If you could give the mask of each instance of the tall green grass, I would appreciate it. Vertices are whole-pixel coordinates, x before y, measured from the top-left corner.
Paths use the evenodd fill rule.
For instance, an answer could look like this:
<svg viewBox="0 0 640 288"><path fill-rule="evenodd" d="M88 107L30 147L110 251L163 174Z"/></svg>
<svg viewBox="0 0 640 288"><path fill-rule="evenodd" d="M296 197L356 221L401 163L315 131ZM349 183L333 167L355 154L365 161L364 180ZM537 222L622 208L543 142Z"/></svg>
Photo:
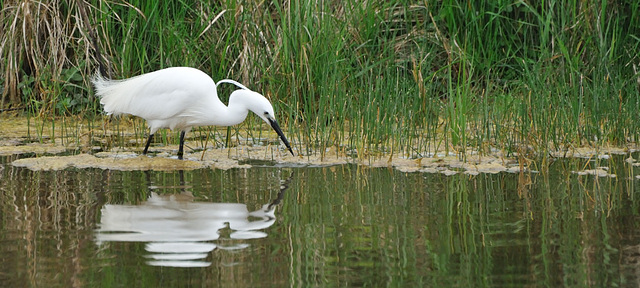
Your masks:
<svg viewBox="0 0 640 288"><path fill-rule="evenodd" d="M214 80L232 78L269 97L273 102L286 133L301 153L325 153L326 149L355 156L379 155L400 152L409 158L454 151L464 158L467 148L485 153L492 147L512 153L528 151L543 155L550 151L568 149L579 146L628 145L638 139L640 40L640 4L632 1L458 1L288 1L284 2L206 1L181 2L163 1L98 2L88 6L89 24L80 19L77 2L8 0L0 13L0 52L3 89L0 108L22 107L30 116L57 117L65 115L94 115L101 110L92 93L88 79L98 67L86 31L95 29L114 78L124 78L170 66L193 66L208 72ZM254 116L245 127L256 129L264 126ZM219 93L225 102L229 93Z"/></svg>

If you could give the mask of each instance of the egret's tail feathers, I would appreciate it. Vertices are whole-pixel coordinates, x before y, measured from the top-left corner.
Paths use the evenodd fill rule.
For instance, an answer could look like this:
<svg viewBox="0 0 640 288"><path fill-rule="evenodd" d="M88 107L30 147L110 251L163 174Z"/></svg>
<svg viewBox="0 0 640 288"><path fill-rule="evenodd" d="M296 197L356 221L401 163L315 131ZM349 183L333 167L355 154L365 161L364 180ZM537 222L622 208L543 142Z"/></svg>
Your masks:
<svg viewBox="0 0 640 288"><path fill-rule="evenodd" d="M104 105L104 111L109 115L132 114L130 107L131 95L136 93L139 89L136 85L136 77L123 80L115 80L107 79L98 71L92 78L91 80L95 88L95 93L100 99L100 103Z"/></svg>

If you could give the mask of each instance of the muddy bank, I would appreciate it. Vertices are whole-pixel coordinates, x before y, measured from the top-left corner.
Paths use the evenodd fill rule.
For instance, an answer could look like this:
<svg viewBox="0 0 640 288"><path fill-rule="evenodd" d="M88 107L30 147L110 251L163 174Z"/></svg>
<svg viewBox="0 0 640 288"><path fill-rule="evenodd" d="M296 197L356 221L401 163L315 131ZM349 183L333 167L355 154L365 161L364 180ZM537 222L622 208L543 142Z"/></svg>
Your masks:
<svg viewBox="0 0 640 288"><path fill-rule="evenodd" d="M92 154L83 153L75 155L49 156L39 156L19 159L12 162L14 166L27 168L33 170L58 170L70 168L93 168L119 170L187 170L208 168L215 169L249 168L255 166L301 167L326 166L345 164L358 164L367 167L390 167L403 172L414 173L439 173L447 175L462 173L470 175L503 173L534 172L530 170L528 166L514 158L508 158L495 155L476 155L468 156L463 161L458 156L441 154L430 157L412 159L404 158L400 155L362 159L357 159L343 155L335 154L317 155L302 155L292 156L280 147L272 146L240 146L231 148L209 149L203 152L185 153L185 160L178 160L176 154L177 147L169 146L160 149L156 148L153 154L147 155L132 151L118 151L100 152ZM46 151L50 153L65 150L57 146L25 145L27 147L19 146L13 146L15 155L23 152ZM579 175L591 175L603 177L615 177L604 168L600 167L596 169L586 169L582 171L573 171ZM637 164L633 157L626 160L636 166ZM6 151L10 150L8 146L0 147L0 151ZM606 158L610 156L592 156L598 158Z"/></svg>
<svg viewBox="0 0 640 288"><path fill-rule="evenodd" d="M451 175L462 173L473 175L484 173L501 173L534 172L527 165L531 162L525 158L507 157L501 150L495 150L491 153L480 155L475 151L467 150L463 159L455 153L433 153L427 157L409 158L401 154L353 157L344 153L344 149L329 148L322 153L315 152L305 155L294 149L296 156L292 156L280 145L247 146L241 145L230 148L211 148L212 142L191 139L186 143L185 160L181 161L176 158L177 145L165 145L157 144L150 148L150 155L141 155L143 139L134 132L146 131L135 118L118 120L117 130L113 130L114 124L108 121L72 125L75 132L72 137L48 138L41 135L64 135L64 130L58 132L53 124L39 126L23 118L9 118L3 117L0 127L0 156L23 155L27 157L13 161L12 165L33 170L58 170L70 168L92 168L122 170L185 170L209 168L214 169L248 168L258 165L270 165L284 167L327 166L345 164L357 164L369 167L391 167L403 172L436 173ZM629 148L612 147L598 148L581 147L549 153L553 158L573 157L589 159L607 159L614 154L627 154L636 150ZM603 168L574 172L580 175L589 175L615 177ZM263 143L278 139L276 134L262 131ZM108 141L118 137L124 137L128 147L121 147ZM33 143L33 131L39 131L40 135L38 143ZM627 162L637 166L636 160L629 158ZM31 128L27 123L37 126Z"/></svg>

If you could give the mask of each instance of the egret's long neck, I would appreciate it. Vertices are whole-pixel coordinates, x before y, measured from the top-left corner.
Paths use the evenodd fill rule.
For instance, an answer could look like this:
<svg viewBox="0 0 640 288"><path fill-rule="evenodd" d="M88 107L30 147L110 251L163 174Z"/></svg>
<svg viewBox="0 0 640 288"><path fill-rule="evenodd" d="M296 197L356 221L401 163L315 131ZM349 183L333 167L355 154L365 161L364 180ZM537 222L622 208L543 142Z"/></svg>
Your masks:
<svg viewBox="0 0 640 288"><path fill-rule="evenodd" d="M229 105L227 106L222 103L217 96L212 97L211 110L207 115L208 121L210 125L226 126L230 126L238 124L244 121L247 116L249 111L243 101L240 100L237 94L231 94L229 101Z"/></svg>

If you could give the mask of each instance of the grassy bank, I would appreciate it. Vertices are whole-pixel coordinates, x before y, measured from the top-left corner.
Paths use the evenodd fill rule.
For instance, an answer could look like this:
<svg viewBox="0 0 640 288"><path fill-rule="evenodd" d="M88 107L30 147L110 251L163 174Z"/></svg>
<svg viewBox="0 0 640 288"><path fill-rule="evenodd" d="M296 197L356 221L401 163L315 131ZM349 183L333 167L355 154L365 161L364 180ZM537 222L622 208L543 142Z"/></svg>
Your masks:
<svg viewBox="0 0 640 288"><path fill-rule="evenodd" d="M546 155L548 151L609 144L624 146L636 142L638 137L640 100L640 4L635 1L421 1L328 1L250 2L238 1L175 3L168 1L97 2L88 7L89 24L82 20L76 2L55 1L6 0L0 15L0 63L2 94L0 108L17 110L41 118L81 116L91 119L101 111L88 80L98 67L87 31L92 26L97 34L113 78L124 78L170 66L192 66L208 72L214 80L233 78L272 99L285 132L300 151L325 151L326 147L340 146L338 150L354 154L402 152L409 156L423 156L436 151L463 152L465 147L487 152L490 147L513 152L533 152ZM259 123L255 116L246 128L256 127Z"/></svg>

